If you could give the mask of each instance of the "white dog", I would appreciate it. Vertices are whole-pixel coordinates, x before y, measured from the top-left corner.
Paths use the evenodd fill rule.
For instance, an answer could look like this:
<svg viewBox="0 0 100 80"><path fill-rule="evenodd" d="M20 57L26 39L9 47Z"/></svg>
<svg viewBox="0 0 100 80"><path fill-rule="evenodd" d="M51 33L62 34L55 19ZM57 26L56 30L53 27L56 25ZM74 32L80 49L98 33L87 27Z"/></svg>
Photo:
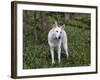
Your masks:
<svg viewBox="0 0 100 80"><path fill-rule="evenodd" d="M54 58L54 48L57 48L58 50L58 56L59 64L61 61L61 47L63 44L63 47L66 53L66 54L68 58L68 52L67 41L67 37L66 33L64 29L65 25L63 25L59 27L58 26L56 20L55 23L53 26L53 28L49 31L48 36L48 42L50 49L52 61L52 64L55 63Z"/></svg>

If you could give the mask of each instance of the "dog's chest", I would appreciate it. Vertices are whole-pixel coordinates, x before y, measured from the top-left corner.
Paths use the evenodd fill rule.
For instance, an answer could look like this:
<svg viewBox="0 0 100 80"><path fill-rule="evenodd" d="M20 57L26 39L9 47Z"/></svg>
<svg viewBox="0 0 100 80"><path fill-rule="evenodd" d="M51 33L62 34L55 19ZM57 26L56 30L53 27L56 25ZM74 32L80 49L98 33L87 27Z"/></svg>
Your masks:
<svg viewBox="0 0 100 80"><path fill-rule="evenodd" d="M56 47L59 45L60 41L59 39L52 39L51 42L55 48Z"/></svg>

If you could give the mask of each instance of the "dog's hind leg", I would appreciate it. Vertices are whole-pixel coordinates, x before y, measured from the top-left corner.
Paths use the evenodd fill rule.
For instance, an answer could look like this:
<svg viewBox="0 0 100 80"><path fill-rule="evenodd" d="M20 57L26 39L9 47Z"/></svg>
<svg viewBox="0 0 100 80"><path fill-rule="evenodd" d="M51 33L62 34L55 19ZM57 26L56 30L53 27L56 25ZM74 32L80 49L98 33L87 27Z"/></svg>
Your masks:
<svg viewBox="0 0 100 80"><path fill-rule="evenodd" d="M64 49L66 53L68 59L69 54L68 53L68 49L67 44L63 44Z"/></svg>
<svg viewBox="0 0 100 80"><path fill-rule="evenodd" d="M51 55L52 63L52 64L56 63L54 61L54 48L50 48Z"/></svg>
<svg viewBox="0 0 100 80"><path fill-rule="evenodd" d="M63 47L66 53L67 59L69 55L68 52L68 46L67 42L68 44L67 39L67 35L65 31L64 30L63 36L63 40L62 38L63 42L62 40Z"/></svg>

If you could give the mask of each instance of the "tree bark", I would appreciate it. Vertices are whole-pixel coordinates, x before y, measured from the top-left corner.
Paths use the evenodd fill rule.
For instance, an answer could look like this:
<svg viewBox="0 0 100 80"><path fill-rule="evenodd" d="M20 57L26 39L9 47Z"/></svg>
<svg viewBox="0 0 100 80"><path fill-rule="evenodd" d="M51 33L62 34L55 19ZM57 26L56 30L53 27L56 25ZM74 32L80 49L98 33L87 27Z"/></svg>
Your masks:
<svg viewBox="0 0 100 80"><path fill-rule="evenodd" d="M47 12L41 12L41 18L42 22L41 20L42 27L44 32L47 32L48 30L48 17Z"/></svg>
<svg viewBox="0 0 100 80"><path fill-rule="evenodd" d="M37 13L35 11L33 15L34 15L34 26L33 24L34 29L33 27L34 33L34 37L35 39L33 40L37 41L38 39L37 32L36 27L37 29L37 23L36 19L37 17Z"/></svg>
<svg viewBox="0 0 100 80"><path fill-rule="evenodd" d="M66 24L69 19L70 21L70 16L71 18L70 13L64 13L64 17L65 15L64 20Z"/></svg>

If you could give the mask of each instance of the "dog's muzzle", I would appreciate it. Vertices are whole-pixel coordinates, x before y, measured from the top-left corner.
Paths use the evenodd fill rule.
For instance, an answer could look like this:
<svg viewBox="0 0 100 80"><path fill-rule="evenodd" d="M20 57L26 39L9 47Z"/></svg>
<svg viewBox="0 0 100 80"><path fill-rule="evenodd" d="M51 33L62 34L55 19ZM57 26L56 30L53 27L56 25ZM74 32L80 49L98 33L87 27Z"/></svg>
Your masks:
<svg viewBox="0 0 100 80"><path fill-rule="evenodd" d="M59 37L56 37L56 39L61 39L60 35Z"/></svg>
<svg viewBox="0 0 100 80"><path fill-rule="evenodd" d="M57 37L55 38L57 39L61 39L61 36Z"/></svg>

